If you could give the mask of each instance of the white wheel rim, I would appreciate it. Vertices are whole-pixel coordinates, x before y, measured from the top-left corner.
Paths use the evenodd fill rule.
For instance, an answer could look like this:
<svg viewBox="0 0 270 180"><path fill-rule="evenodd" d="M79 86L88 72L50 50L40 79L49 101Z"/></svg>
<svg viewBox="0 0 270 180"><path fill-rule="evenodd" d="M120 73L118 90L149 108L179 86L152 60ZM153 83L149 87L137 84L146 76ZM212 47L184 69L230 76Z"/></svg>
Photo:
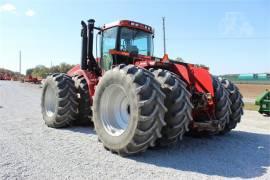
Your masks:
<svg viewBox="0 0 270 180"><path fill-rule="evenodd" d="M45 113L46 111L47 116L52 117L54 115L56 106L56 100L55 96L56 94L54 89L49 85L46 87L44 101Z"/></svg>
<svg viewBox="0 0 270 180"><path fill-rule="evenodd" d="M106 132L113 136L119 136L124 133L128 126L130 117L130 104L127 96L122 86L121 86L117 84L112 84L106 88L101 97L100 106L100 110L99 115Z"/></svg>

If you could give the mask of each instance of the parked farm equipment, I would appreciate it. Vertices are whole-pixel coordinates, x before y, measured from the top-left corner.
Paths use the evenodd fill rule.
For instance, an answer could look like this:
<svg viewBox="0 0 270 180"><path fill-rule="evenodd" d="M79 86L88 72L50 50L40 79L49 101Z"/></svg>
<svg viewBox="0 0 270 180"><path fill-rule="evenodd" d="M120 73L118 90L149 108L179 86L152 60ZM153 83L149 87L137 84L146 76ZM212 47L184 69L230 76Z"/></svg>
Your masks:
<svg viewBox="0 0 270 180"><path fill-rule="evenodd" d="M11 75L7 73L1 73L0 76L0 80L6 80L10 81L11 79Z"/></svg>
<svg viewBox="0 0 270 180"><path fill-rule="evenodd" d="M41 83L42 78L38 77L33 77L32 75L28 75L21 79L21 82L26 82L30 83L39 84Z"/></svg>
<svg viewBox="0 0 270 180"><path fill-rule="evenodd" d="M87 24L82 21L82 28L81 32L82 42L81 64L74 67L67 74L57 73L48 76L44 84L42 96L42 115L47 126L57 128L65 127L79 121L93 122L99 139L106 149L124 156L144 152L148 147L159 146L165 146L176 143L188 130L193 135L210 134L224 134L235 128L243 113L243 104L242 97L237 87L227 79L220 79L210 74L207 67L194 64L185 63L169 59L166 54L163 58L153 57L153 30L150 26L132 21L124 20L98 27L94 26L94 20L90 19ZM97 36L100 36L100 58L95 59L93 55L93 42L94 30L98 30Z"/></svg>
<svg viewBox="0 0 270 180"><path fill-rule="evenodd" d="M267 88L265 92L264 92L256 98L255 104L259 106L260 106L259 110L258 112L262 114L270 115L270 92Z"/></svg>

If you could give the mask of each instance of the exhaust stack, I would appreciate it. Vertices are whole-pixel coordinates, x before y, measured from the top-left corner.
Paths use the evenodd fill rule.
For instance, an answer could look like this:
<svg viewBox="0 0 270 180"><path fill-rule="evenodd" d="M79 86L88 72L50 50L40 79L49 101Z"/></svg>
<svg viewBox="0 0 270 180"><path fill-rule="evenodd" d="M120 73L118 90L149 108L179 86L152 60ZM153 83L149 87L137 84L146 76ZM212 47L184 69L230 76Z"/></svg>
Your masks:
<svg viewBox="0 0 270 180"><path fill-rule="evenodd" d="M82 42L81 60L81 69L86 70L87 70L87 26L85 22L83 21L81 21L82 28L81 32Z"/></svg>
<svg viewBox="0 0 270 180"><path fill-rule="evenodd" d="M90 19L89 21L88 19L88 25L83 21L81 21L82 28L81 33L82 40L81 63L81 69L95 72L97 75L101 75L101 71L93 55L93 45L94 33L94 29L100 30L102 29L94 27L95 20L94 19Z"/></svg>
<svg viewBox="0 0 270 180"><path fill-rule="evenodd" d="M88 59L91 63L96 61L95 60L95 59L93 55L93 47L94 31L94 25L95 21L94 19L90 19L89 21L88 19L88 29L87 27L88 31L87 29L88 33L87 31L88 38L87 43L87 57Z"/></svg>

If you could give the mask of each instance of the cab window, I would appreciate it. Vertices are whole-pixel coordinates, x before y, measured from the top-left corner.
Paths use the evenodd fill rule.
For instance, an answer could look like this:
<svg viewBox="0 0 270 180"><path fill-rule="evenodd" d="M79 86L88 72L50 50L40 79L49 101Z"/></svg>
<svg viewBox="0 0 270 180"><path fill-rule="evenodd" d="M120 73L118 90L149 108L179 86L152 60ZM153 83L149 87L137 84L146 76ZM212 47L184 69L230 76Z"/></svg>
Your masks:
<svg viewBox="0 0 270 180"><path fill-rule="evenodd" d="M145 32L141 30L133 29L125 27L122 27L120 33L120 50L123 51L131 53L136 54L151 56L152 56L152 34L150 33Z"/></svg>
<svg viewBox="0 0 270 180"><path fill-rule="evenodd" d="M113 61L112 57L109 53L109 52L111 49L115 49L116 45L117 32L117 28L115 27L116 28L111 28L103 32L102 45L101 65L104 70L106 70L110 69L113 63Z"/></svg>

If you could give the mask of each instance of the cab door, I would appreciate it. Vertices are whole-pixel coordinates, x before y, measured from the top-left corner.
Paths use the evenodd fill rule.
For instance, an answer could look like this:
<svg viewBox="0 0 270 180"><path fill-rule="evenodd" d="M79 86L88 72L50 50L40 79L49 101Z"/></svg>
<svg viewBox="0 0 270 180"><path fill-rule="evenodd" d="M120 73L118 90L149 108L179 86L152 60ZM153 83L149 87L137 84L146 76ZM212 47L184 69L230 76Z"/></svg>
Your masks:
<svg viewBox="0 0 270 180"><path fill-rule="evenodd" d="M113 62L113 58L111 54L110 53L109 54L110 50L116 49L117 39L117 37L118 27L114 27L103 31L102 36L101 51L101 55L100 64L103 70L107 71L108 70L112 68Z"/></svg>

